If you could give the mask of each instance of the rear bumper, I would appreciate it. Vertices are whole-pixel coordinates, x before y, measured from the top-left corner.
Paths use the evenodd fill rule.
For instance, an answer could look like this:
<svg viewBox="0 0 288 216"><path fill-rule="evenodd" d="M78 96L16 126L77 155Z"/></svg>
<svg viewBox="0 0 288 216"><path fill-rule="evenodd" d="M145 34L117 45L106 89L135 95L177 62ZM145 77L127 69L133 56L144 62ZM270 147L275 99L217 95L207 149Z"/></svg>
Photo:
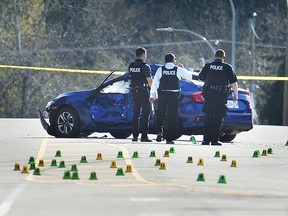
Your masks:
<svg viewBox="0 0 288 216"><path fill-rule="evenodd" d="M237 134L243 131L248 131L252 129L253 129L253 127L252 120L249 118L246 119L241 121L238 118L238 121L231 121L231 119L224 121L222 126L221 133L224 133L228 135ZM190 126L192 127L184 127L183 134L188 135L193 135L191 134L198 135L203 135L204 133L204 118L203 121L202 121L198 123L193 123L195 124Z"/></svg>
<svg viewBox="0 0 288 216"><path fill-rule="evenodd" d="M235 114L227 115L224 119L223 125L222 127L222 131L228 131L226 132L232 131L230 132L234 131L235 132L229 134L236 134L242 131L248 131L252 129L253 127L252 119L252 115L251 113L241 114L233 113Z"/></svg>
<svg viewBox="0 0 288 216"><path fill-rule="evenodd" d="M237 134L244 131L248 131L252 129L253 129L253 125L251 124L242 124L236 123L238 124L228 125L224 125L223 124L222 129L221 131L226 134L228 135Z"/></svg>

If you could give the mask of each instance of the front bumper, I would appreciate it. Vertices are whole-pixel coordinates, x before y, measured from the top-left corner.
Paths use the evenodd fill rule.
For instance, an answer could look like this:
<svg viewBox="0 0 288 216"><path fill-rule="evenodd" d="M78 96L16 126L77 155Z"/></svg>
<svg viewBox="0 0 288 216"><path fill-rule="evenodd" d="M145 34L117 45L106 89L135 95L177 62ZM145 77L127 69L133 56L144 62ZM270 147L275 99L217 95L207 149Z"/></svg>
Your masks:
<svg viewBox="0 0 288 216"><path fill-rule="evenodd" d="M47 133L48 131L50 126L46 121L41 111L39 110L38 109L39 118L42 126Z"/></svg>

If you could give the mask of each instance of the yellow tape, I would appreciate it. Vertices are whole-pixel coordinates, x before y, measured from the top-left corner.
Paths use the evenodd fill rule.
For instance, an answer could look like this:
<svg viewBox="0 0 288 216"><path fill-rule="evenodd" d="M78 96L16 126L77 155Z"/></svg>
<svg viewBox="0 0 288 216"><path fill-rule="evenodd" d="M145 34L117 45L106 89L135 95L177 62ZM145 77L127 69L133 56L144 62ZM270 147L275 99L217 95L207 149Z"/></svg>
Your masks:
<svg viewBox="0 0 288 216"><path fill-rule="evenodd" d="M238 76L236 77L240 80L261 80L276 81L288 81L288 77L278 77L262 76Z"/></svg>
<svg viewBox="0 0 288 216"><path fill-rule="evenodd" d="M76 73L80 73L97 74L110 74L111 72L112 71L98 70L85 70L73 69L69 69L51 68L36 67L20 66L4 65L0 65L0 68L17 69L31 70L44 71L62 72ZM126 72L117 71L112 74L118 75L122 75Z"/></svg>
<svg viewBox="0 0 288 216"><path fill-rule="evenodd" d="M0 65L0 68L17 69L33 70L42 71L64 72L73 73L78 73L97 74L110 74L111 72L112 71L98 70L88 70L72 69L68 69L52 68L34 67L22 66L4 65ZM238 76L236 77L240 80L258 80L277 81L288 81L288 77L279 77L261 76ZM122 75L126 72L117 71L113 73L116 75Z"/></svg>

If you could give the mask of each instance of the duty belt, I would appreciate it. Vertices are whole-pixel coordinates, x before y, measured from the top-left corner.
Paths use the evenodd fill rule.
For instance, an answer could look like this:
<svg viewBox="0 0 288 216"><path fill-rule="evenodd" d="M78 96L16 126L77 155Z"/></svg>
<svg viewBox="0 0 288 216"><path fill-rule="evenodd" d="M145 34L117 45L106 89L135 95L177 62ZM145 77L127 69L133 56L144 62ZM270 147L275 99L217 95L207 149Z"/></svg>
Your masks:
<svg viewBox="0 0 288 216"><path fill-rule="evenodd" d="M140 90L144 91L145 89L145 92L148 88L148 85L147 84L143 84L143 86L132 86L132 90L134 90L135 92L142 91Z"/></svg>
<svg viewBox="0 0 288 216"><path fill-rule="evenodd" d="M162 92L180 92L180 89L174 89L176 90L170 89L172 90L159 90Z"/></svg>
<svg viewBox="0 0 288 216"><path fill-rule="evenodd" d="M218 92L225 93L229 93L230 89L230 86L220 85L213 85L205 84L204 87L208 87L207 88Z"/></svg>

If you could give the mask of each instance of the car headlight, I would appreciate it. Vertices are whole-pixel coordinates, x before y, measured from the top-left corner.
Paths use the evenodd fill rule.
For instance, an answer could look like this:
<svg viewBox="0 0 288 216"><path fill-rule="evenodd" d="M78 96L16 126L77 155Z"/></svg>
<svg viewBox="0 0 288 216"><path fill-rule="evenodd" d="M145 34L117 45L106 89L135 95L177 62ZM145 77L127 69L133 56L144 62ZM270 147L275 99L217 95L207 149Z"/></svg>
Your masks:
<svg viewBox="0 0 288 216"><path fill-rule="evenodd" d="M55 105L53 105L54 100L50 101L49 101L46 106L46 111L49 112L50 112L57 109L59 107Z"/></svg>
<svg viewBox="0 0 288 216"><path fill-rule="evenodd" d="M51 105L53 101L49 101L46 106L46 111L50 111L51 109Z"/></svg>

